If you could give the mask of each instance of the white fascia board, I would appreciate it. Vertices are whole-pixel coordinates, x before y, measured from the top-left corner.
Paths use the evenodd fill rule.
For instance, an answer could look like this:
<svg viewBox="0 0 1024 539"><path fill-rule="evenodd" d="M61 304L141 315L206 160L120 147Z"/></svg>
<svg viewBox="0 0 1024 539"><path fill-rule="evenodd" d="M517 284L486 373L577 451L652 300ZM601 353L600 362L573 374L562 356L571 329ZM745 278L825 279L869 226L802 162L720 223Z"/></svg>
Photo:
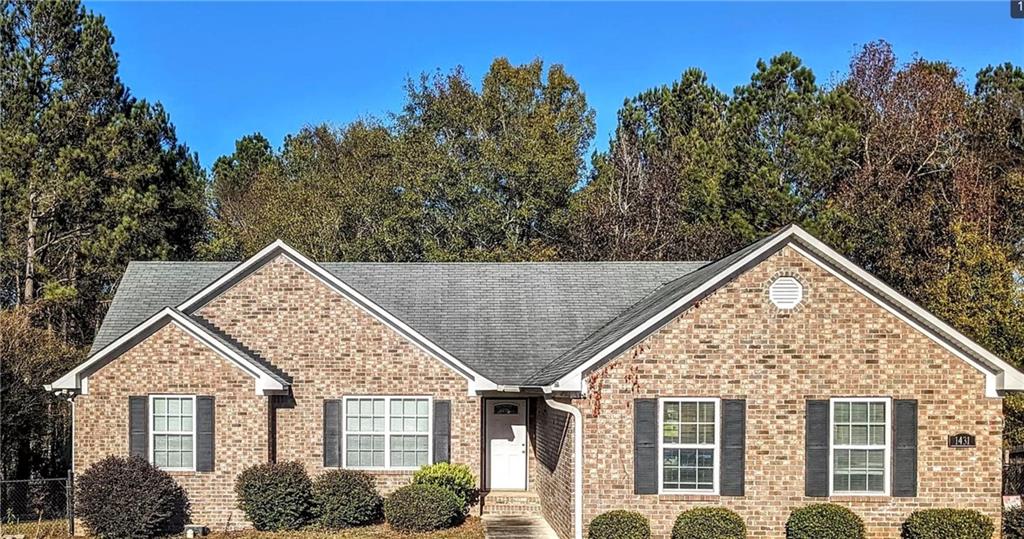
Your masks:
<svg viewBox="0 0 1024 539"><path fill-rule="evenodd" d="M441 361L468 381L472 392L475 384L482 387L495 385L493 383L463 363L408 325L328 271L289 246L281 240L276 240L256 254L224 275L178 306L179 310L186 312L204 303L226 284L272 259L278 254L283 254L308 273L347 298L372 317L395 330L418 348Z"/></svg>
<svg viewBox="0 0 1024 539"><path fill-rule="evenodd" d="M594 356L550 386L553 390L586 392L584 373L616 350L654 326L664 322L665 318L718 284L735 271L747 265L778 245L795 237L825 258L878 292L866 290L835 270L817 256L812 255L798 245L790 243L792 247L817 265L839 278L867 297L908 323L986 375L986 397L998 397L998 391L1015 391L1024 390L1024 373L999 358L853 263L804 230L795 225L790 225L775 238L757 250L744 257L639 326L600 351ZM879 293L906 309L949 338L983 359L987 365L983 365L952 346L934 331L917 323L890 307L878 297Z"/></svg>
<svg viewBox="0 0 1024 539"><path fill-rule="evenodd" d="M743 267L788 238L797 226L791 225L774 239L741 259L689 293L685 295L614 342L600 351L591 358L575 369L554 382L551 387L557 390L566 391L585 391L585 384L583 378L584 373L594 365L605 359L612 353L652 327L661 323L669 315L715 286L735 270Z"/></svg>
<svg viewBox="0 0 1024 539"><path fill-rule="evenodd" d="M78 391L84 394L88 392L88 375L95 366L116 353L125 345L141 334L162 323L172 323L200 342L220 355L255 379L257 394L286 390L287 386L270 376L257 366L209 335L205 329L170 307L163 309L145 321L100 350L83 363L54 382L50 386L50 391L69 390Z"/></svg>

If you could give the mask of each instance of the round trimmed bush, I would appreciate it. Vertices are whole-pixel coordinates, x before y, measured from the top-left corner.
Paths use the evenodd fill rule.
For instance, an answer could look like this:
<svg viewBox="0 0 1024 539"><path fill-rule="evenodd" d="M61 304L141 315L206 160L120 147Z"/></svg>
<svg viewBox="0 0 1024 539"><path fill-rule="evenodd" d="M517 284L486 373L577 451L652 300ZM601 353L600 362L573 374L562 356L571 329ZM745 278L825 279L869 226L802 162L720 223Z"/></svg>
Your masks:
<svg viewBox="0 0 1024 539"><path fill-rule="evenodd" d="M903 524L902 537L906 539L990 539L994 532L994 525L991 518L975 510L943 508L914 511Z"/></svg>
<svg viewBox="0 0 1024 539"><path fill-rule="evenodd" d="M135 538L180 533L189 519L189 503L184 491L167 472L160 470L142 458L110 456L97 462L77 477L76 513L85 523L93 534L106 538Z"/></svg>
<svg viewBox="0 0 1024 539"><path fill-rule="evenodd" d="M303 466L298 461L255 465L244 470L237 478L235 488L239 506L256 529L272 531L297 529L309 523L313 515L312 484Z"/></svg>
<svg viewBox="0 0 1024 539"><path fill-rule="evenodd" d="M651 537L650 525L648 519L640 513L623 510L614 510L599 515L590 522L588 534L588 539L647 539Z"/></svg>
<svg viewBox="0 0 1024 539"><path fill-rule="evenodd" d="M402 531L425 532L454 527L462 522L464 517L462 506L457 497L450 491L437 485L421 484L411 484L396 490L386 500L384 504L385 519L394 529Z"/></svg>
<svg viewBox="0 0 1024 539"><path fill-rule="evenodd" d="M722 507L700 507L685 511L678 516L672 529L672 539L745 539L747 531L743 519L733 511Z"/></svg>
<svg viewBox="0 0 1024 539"><path fill-rule="evenodd" d="M857 515L847 508L839 505L828 503L806 505L792 512L786 524L787 539L863 539L865 535L865 528L862 520Z"/></svg>
<svg viewBox="0 0 1024 539"><path fill-rule="evenodd" d="M431 484L445 488L454 494L459 501L463 509L463 513L468 515L470 508L478 502L479 492L476 486L476 477L465 464L436 463L424 466L414 473L412 484Z"/></svg>
<svg viewBox="0 0 1024 539"><path fill-rule="evenodd" d="M317 477L313 484L313 497L317 511L319 524L325 528L336 529L372 524L380 521L383 515L382 511L383 501L376 488L374 480L369 474L354 470L331 470Z"/></svg>
<svg viewBox="0 0 1024 539"><path fill-rule="evenodd" d="M1003 511L1002 519L1003 527L1003 539L1024 539L1024 508L1020 506L1008 509Z"/></svg>

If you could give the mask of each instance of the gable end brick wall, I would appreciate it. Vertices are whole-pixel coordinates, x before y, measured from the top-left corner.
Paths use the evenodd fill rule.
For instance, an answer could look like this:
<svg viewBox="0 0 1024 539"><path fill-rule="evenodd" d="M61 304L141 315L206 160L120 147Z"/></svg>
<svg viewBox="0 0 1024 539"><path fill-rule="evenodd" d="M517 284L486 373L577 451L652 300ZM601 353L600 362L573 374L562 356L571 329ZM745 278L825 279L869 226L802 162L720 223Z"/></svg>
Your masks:
<svg viewBox="0 0 1024 539"><path fill-rule="evenodd" d="M1001 401L984 397L984 375L787 246L737 278L598 371L590 386L601 397L574 401L585 414L585 523L604 511L626 508L647 514L656 537L667 537L676 516L683 510L704 505L724 505L745 518L752 538L781 538L791 509L829 499L804 497L804 401L842 396L881 396L919 400L918 497L831 498L852 509L865 520L870 538L898 539L901 523L913 509L936 507L971 507L993 517L999 530L1001 499ZM747 399L746 496L740 497L657 495L633 495L633 399L670 396L702 396ZM804 301L793 311L779 311L767 298L767 285L778 275L796 275L805 285ZM960 432L977 434L976 449L948 449L946 436Z"/></svg>
<svg viewBox="0 0 1024 539"><path fill-rule="evenodd" d="M169 472L186 491L191 504L192 520L215 530L235 529L249 526L243 513L237 509L234 491L235 477L248 465L266 462L268 453L267 398L255 394L254 379L173 324L168 324L119 357L89 376L89 394L76 397L74 420L74 467L79 474L97 461L109 455L128 456L128 400L130 396L159 394L214 395L216 448L214 472Z"/></svg>
<svg viewBox="0 0 1024 539"><path fill-rule="evenodd" d="M323 472L323 400L358 395L419 395L450 400L452 404L451 454L453 462L467 464L479 477L480 463L480 400L469 396L466 379L437 359L418 348L401 335L283 256L279 256L254 272L201 308L197 314L291 377L293 390L292 397L276 408L276 456L278 461L300 461L313 477ZM388 492L409 482L412 472L373 472L381 491Z"/></svg>

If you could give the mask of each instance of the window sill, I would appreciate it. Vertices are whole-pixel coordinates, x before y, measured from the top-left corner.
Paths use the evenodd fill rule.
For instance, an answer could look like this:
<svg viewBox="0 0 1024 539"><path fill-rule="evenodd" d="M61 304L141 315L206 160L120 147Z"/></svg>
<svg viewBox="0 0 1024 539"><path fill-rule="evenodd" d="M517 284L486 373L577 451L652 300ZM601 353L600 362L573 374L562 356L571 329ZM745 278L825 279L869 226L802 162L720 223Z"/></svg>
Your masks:
<svg viewBox="0 0 1024 539"><path fill-rule="evenodd" d="M659 497L667 499L689 501L712 502L719 501L721 497L719 494L707 493L695 493L673 492L659 492Z"/></svg>
<svg viewBox="0 0 1024 539"><path fill-rule="evenodd" d="M364 473L376 475L409 475L415 473L419 468L390 469L382 468L372 468L350 467L328 467L328 469L341 469L364 472Z"/></svg>

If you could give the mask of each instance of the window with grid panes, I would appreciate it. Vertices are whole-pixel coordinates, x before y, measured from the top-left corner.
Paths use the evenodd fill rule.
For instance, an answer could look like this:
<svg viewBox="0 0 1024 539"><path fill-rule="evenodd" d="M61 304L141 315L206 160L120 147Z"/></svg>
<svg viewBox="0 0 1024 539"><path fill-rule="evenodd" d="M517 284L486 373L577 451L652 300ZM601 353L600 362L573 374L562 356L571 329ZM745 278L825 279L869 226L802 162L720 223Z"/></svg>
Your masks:
<svg viewBox="0 0 1024 539"><path fill-rule="evenodd" d="M423 397L350 397L345 399L345 466L352 468L373 468L390 469L417 468L430 462L430 399Z"/></svg>
<svg viewBox="0 0 1024 539"><path fill-rule="evenodd" d="M194 458L195 440L194 420L195 396L152 396L150 404L151 416L151 446L152 463L159 468L173 470L192 470L195 466Z"/></svg>
<svg viewBox="0 0 1024 539"><path fill-rule="evenodd" d="M884 493L886 489L887 465L887 447L889 435L888 414L888 399L832 399L832 491L836 493Z"/></svg>
<svg viewBox="0 0 1024 539"><path fill-rule="evenodd" d="M662 399L661 404L661 454L662 462L661 485L663 491L700 491L713 492L717 486L715 482L718 445L718 400Z"/></svg>

